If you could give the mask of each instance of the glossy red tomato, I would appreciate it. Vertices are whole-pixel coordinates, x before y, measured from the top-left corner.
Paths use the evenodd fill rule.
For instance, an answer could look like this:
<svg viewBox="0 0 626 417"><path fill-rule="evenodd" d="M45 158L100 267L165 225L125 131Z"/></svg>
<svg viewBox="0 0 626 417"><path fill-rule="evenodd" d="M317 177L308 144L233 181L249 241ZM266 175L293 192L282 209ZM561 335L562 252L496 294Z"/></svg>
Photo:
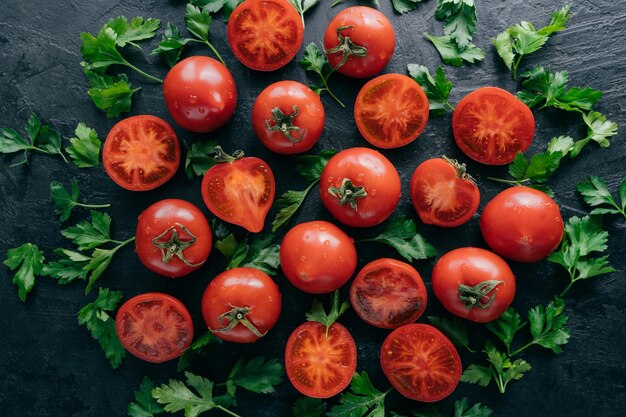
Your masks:
<svg viewBox="0 0 626 417"><path fill-rule="evenodd" d="M325 113L320 97L304 84L294 81L279 81L265 88L257 98L252 111L252 122L256 135L266 147L275 152L282 154L292 154L304 152L310 149L315 145L322 134L325 121Z"/></svg>
<svg viewBox="0 0 626 417"><path fill-rule="evenodd" d="M178 299L163 293L154 292L137 295L126 302L119 308L115 321L117 336L125 349L135 356L148 362L159 363L171 360L180 356L185 349L191 345L193 338L193 324L191 316L183 304Z"/></svg>
<svg viewBox="0 0 626 417"><path fill-rule="evenodd" d="M380 328L396 328L415 321L420 317L426 308L427 298L427 291L419 273L409 264L389 258L382 258L369 263L363 267L354 280L350 290L350 301L357 315L367 323Z"/></svg>
<svg viewBox="0 0 626 417"><path fill-rule="evenodd" d="M461 225L469 221L477 210L480 200L479 190L473 179L466 172L465 164L460 164L456 161L444 157L430 159L420 164L414 172L410 183L411 197L414 207L423 223L446 227L453 227Z"/></svg>
<svg viewBox="0 0 626 417"><path fill-rule="evenodd" d="M381 350L381 365L384 373L391 384L396 389L403 395L414 400L424 402L433 402L438 401L450 395L456 387L462 374L462 365L457 350L448 338L433 326L413 323L403 326L393 331L384 341Z"/></svg>
<svg viewBox="0 0 626 417"><path fill-rule="evenodd" d="M283 272L290 282L302 291L315 294L326 293L336 290L346 283L355 271L357 262L357 253L352 239L343 231L331 223L323 221L313 221L300 224L289 230L282 241L280 249L280 261Z"/></svg>
<svg viewBox="0 0 626 417"><path fill-rule="evenodd" d="M176 64L168 73L164 81L164 96L169 112L177 124L183 128L195 132L210 132L219 128L228 122L235 110L237 98L237 93L234 79L228 69L217 60L204 56L194 56L185 59Z"/></svg>
<svg viewBox="0 0 626 417"><path fill-rule="evenodd" d="M391 23L384 14L372 8L363 6L357 6L344 9L335 16L327 27L324 37L324 46L330 65L344 75L356 78L366 78L377 74L383 70L391 59L395 46L395 34Z"/></svg>
<svg viewBox="0 0 626 417"><path fill-rule="evenodd" d="M516 289L516 282L512 271L505 261L497 255L487 250L471 247L464 247L448 252L437 261L432 274L432 285L435 295L448 311L462 318L481 323L493 321L499 317L512 303Z"/></svg>
<svg viewBox="0 0 626 417"><path fill-rule="evenodd" d="M453 130L456 143L465 154L476 161L490 165L501 165L511 163L518 152L524 152L530 145L534 136L535 126L534 118L530 109L513 95L506 91L495 87L482 87L465 96L458 104L453 114Z"/></svg>
<svg viewBox="0 0 626 417"><path fill-rule="evenodd" d="M423 131L427 123L429 115L429 105L428 98L419 84L409 77L399 74L385 74L371 80L362 87L356 99L354 107L354 117L358 130L370 144L385 149L401 147L415 140Z"/></svg>
<svg viewBox="0 0 626 417"><path fill-rule="evenodd" d="M481 216L480 223L481 232L486 242L493 251L507 258L520 262L534 262L544 259L557 248L562 239L564 232L564 226L558 205L545 193L528 187L518 186L504 190L491 200L485 207Z"/></svg>
<svg viewBox="0 0 626 417"><path fill-rule="evenodd" d="M335 218L344 224L355 227L367 227L376 225L384 221L391 215L398 203L401 193L401 187L399 174L391 162L380 153L374 150L366 148L351 148L339 152L330 159L322 173L320 181L320 193L322 202Z"/></svg>
<svg viewBox="0 0 626 417"><path fill-rule="evenodd" d="M228 21L228 41L235 56L242 64L254 70L265 71L272 71L282 67L292 60L300 48L303 40L304 29L300 15L288 0L246 0L235 8Z"/></svg>
<svg viewBox="0 0 626 417"><path fill-rule="evenodd" d="M149 115L140 115L126 118L117 123L109 132L103 146L102 153L103 164L106 172L113 181L123 188L133 191L145 191L153 189L165 183L175 174L180 162L180 147L178 139L172 127L165 121L157 117Z"/></svg>
<svg viewBox="0 0 626 417"><path fill-rule="evenodd" d="M281 310L281 294L275 282L266 274L258 269L245 267L230 269L216 276L207 287L202 298L202 311L205 322L212 333L223 340L241 343L249 343L254 342L265 335L277 323Z"/></svg>
<svg viewBox="0 0 626 417"><path fill-rule="evenodd" d="M209 256L212 245L212 234L208 221L202 212L194 205L186 201L177 199L166 199L149 206L139 217L135 238L136 251L141 262L149 269L158 274L172 278L182 277L192 272L202 266Z"/></svg>

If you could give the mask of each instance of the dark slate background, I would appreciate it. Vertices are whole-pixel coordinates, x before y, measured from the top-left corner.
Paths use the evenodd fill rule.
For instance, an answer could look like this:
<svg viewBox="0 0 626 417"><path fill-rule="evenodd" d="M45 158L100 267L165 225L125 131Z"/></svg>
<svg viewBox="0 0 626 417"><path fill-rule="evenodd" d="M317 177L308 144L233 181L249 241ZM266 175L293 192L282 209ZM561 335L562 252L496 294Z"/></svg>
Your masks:
<svg viewBox="0 0 626 417"><path fill-rule="evenodd" d="M161 383L177 375L175 362L155 366L128 356L118 371L110 368L97 342L76 321L78 310L96 296L84 296L82 284L60 287L51 279L41 278L25 304L18 299L9 271L0 267L0 416L45 417L123 416L144 374ZM559 357L540 348L531 348L522 355L534 368L520 381L511 383L505 395L500 395L493 385L485 389L463 383L438 406L443 415L451 415L453 400L466 396L473 402L481 401L496 410L495 416L619 416L626 407L626 333L624 322L626 307L623 273L626 264L624 219L613 216L604 221L611 235L609 251L616 273L576 285L566 298L572 338ZM0 125L20 130L33 110L69 138L80 120L95 128L103 139L114 123L90 103L80 65L80 31L96 32L108 19L119 15L153 17L184 27L184 1L2 0L0 10ZM80 170L56 158L33 154L29 166L9 169L12 157L3 157L0 166L0 253L26 242L36 242L51 260L53 248L68 244L59 233L60 227L48 197L50 179L69 184L70 177L78 179L84 200L97 203L112 202L113 236L123 240L133 235L138 213L162 198L185 198L203 208L199 190L200 180L189 181L181 170L165 186L147 193L130 193L112 183L101 168ZM606 93L596 109L625 126L626 2L622 0L576 0L568 30L554 36L541 51L523 60L521 71L540 65L570 71L572 87L589 85ZM240 148L271 163L277 179L278 195L290 188L303 189L305 184L295 175L293 159L268 152L254 136L249 119L256 95L268 84L282 79L309 80L295 61L275 73L257 73L242 66L230 52L225 39L225 24L218 16L211 27L211 39L222 54L236 79L239 97L237 110L231 122L216 133L195 136L175 126L181 139L216 138L228 152ZM475 43L487 53L484 62L459 68L444 68L455 86L450 100L454 103L478 86L495 85L514 92L519 88L495 53L489 38L522 19L544 26L552 11L565 3L545 0L512 1L478 0L479 23ZM203 288L225 265L217 251L204 268L182 280L167 280L142 267L131 247L121 251L97 284L124 292L125 299L146 291L164 291L180 298L192 312L198 335L204 330L199 307ZM412 170L422 161L445 154L467 163L470 173L479 180L483 205L503 188L485 178L490 175L505 176L506 168L483 166L467 159L453 144L449 115L432 119L418 141L398 150L384 151L401 172L404 194L397 211L415 217L407 190ZM313 297L298 292L280 275L276 278L283 295L283 315L274 330L256 345L218 344L206 358L194 361L192 371L221 382L236 359L261 354L281 358L288 334L302 321ZM565 161L551 181L564 218L588 212L574 185L591 174L604 176L613 192L624 175L626 149L621 132L607 151L590 144L577 159ZM386 71L404 73L407 63L421 63L433 70L442 63L434 48L421 35L423 31L440 34L443 26L433 18L436 2L431 0L402 16L393 13L389 0L381 0L381 10L392 20L397 36L396 52ZM342 109L326 95L327 127L315 150L367 146L354 125L351 108L358 90L366 82L335 75L330 83L349 108ZM567 284L564 271L544 261L531 265L511 264L519 283L514 306L522 312L539 303L546 303ZM378 364L379 346L388 332L366 326L350 311L340 320L352 331L358 346L358 370L367 370L378 388L389 388ZM552 136L566 134L579 138L586 133L580 116L553 110L534 111L538 128L529 154L542 149ZM275 394L263 396L241 394L236 411L243 416L288 416L298 394L284 381ZM466 245L484 246L476 216L468 224L450 231L419 224L419 229L442 253ZM155 114L174 124L165 107L161 88L131 73L132 84L143 88L135 97L131 114ZM350 1L333 8L325 1L306 15L305 43L321 41L326 24L340 10L358 2ZM158 57L127 52L136 65L163 78L168 68ZM330 218L313 192L294 221ZM381 255L398 257L393 252L375 244L359 245L359 267ZM401 413L418 405L393 392L387 398L387 408ZM429 286L434 260L413 262ZM482 327L470 325L472 345L479 350L486 335ZM444 312L432 294L425 316ZM344 229L356 238L373 235L380 230ZM461 352L464 365L484 358ZM186 55L211 53L200 46L187 50ZM87 217L87 212L78 209L71 222ZM149 52L158 41L152 41L143 47Z"/></svg>

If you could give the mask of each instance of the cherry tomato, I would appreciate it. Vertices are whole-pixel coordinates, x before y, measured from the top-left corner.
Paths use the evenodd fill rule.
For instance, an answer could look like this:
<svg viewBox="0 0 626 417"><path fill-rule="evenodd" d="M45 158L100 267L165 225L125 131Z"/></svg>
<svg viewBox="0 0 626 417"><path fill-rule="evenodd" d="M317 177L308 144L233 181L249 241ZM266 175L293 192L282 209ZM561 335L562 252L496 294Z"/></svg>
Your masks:
<svg viewBox="0 0 626 417"><path fill-rule="evenodd" d="M461 225L469 221L476 211L480 200L480 192L472 177L467 174L465 164L460 164L456 161L444 157L430 159L420 164L415 170L410 183L411 197L414 207L423 223L446 227L453 227Z"/></svg>
<svg viewBox="0 0 626 417"><path fill-rule="evenodd" d="M326 293L336 290L346 283L355 271L357 262L357 253L352 239L340 229L331 223L323 221L313 221L300 224L289 230L282 241L280 249L280 263L284 274L292 284L302 291L315 294Z"/></svg>
<svg viewBox="0 0 626 417"><path fill-rule="evenodd" d="M437 261L432 274L432 285L435 295L448 311L462 318L481 323L489 322L498 318L510 305L515 295L516 283L513 273L505 261L497 255L484 249L469 247L464 247L448 252Z"/></svg>
<svg viewBox="0 0 626 417"><path fill-rule="evenodd" d="M354 280L350 290L350 301L357 315L367 323L380 328L396 328L415 321L420 317L426 308L427 298L427 292L423 280L417 271L409 264L389 258L382 258L369 263L363 267Z"/></svg>
<svg viewBox="0 0 626 417"><path fill-rule="evenodd" d="M136 251L141 262L149 269L158 274L172 278L177 278L187 275L202 266L209 256L212 245L212 233L207 219L197 207L187 201L176 199L166 199L158 202L147 208L139 217L135 238Z"/></svg>
<svg viewBox="0 0 626 417"><path fill-rule="evenodd" d="M152 292L138 295L125 302L120 308L116 316L115 322L117 336L124 348L133 355L143 360L154 363L160 363L174 359L180 356L185 349L191 345L193 338L193 324L192 319L187 309L178 299L164 293Z"/></svg>
<svg viewBox="0 0 626 417"><path fill-rule="evenodd" d="M263 90L256 100L252 112L252 122L256 135L268 149L281 154L292 154L304 152L310 149L315 145L322 134L325 120L325 113L320 97L304 84L294 81L280 81L269 86Z"/></svg>
<svg viewBox="0 0 626 417"><path fill-rule="evenodd" d="M281 310L281 294L275 282L266 274L258 269L245 267L231 269L221 273L213 279L207 287L202 298L202 311L204 319L210 331L216 336L227 341L242 343L249 343L254 342L265 335L277 323Z"/></svg>
<svg viewBox="0 0 626 417"><path fill-rule="evenodd" d="M324 47L330 65L344 75L356 78L366 78L377 74L383 70L391 59L395 46L395 34L391 23L384 14L372 8L363 6L348 7L337 14L328 25L324 37Z"/></svg>
<svg viewBox="0 0 626 417"><path fill-rule="evenodd" d="M493 251L507 258L520 262L535 262L545 258L556 249L562 239L564 232L564 226L558 205L545 193L528 187L516 186L505 190L498 194L485 206L480 221L481 232L486 242Z"/></svg>
<svg viewBox="0 0 626 417"><path fill-rule="evenodd" d="M282 67L292 60L300 48L303 40L304 29L300 15L288 0L246 0L235 8L228 21L228 41L235 56L242 64L254 70L265 71L272 71Z"/></svg>
<svg viewBox="0 0 626 417"><path fill-rule="evenodd" d="M320 193L322 202L335 218L344 224L355 227L367 227L376 225L384 221L391 215L398 203L401 193L400 178L397 171L391 162L377 151L366 148L351 148L339 152L330 159L322 173L320 181Z"/></svg>
<svg viewBox="0 0 626 417"><path fill-rule="evenodd" d="M433 402L438 401L450 395L454 390L460 380L462 369L462 365L457 350L448 338L433 326L413 323L403 326L393 331L384 341L381 350L381 365L384 373L393 387L406 397L420 402Z"/></svg>
<svg viewBox="0 0 626 417"><path fill-rule="evenodd" d="M455 140L460 149L469 157L479 162L490 165L503 165L512 162L518 152L524 152L530 145L534 136L535 126L534 118L530 109L513 95L506 91L495 87L482 87L465 96L459 103L454 111L452 121Z"/></svg>
<svg viewBox="0 0 626 417"><path fill-rule="evenodd" d="M157 117L149 115L140 115L126 118L117 123L109 132L103 146L102 155L105 171L114 182L123 188L133 191L145 191L153 189L165 183L175 174L180 162L180 147L178 139L172 127L165 121Z"/></svg>
<svg viewBox="0 0 626 417"><path fill-rule="evenodd" d="M429 115L429 100L420 85L412 79L404 75L398 74L385 74L371 80L362 87L356 99L354 107L354 117L358 130L369 143L375 146L387 149L401 147L415 140L423 131L427 123Z"/></svg>
<svg viewBox="0 0 626 417"><path fill-rule="evenodd" d="M219 128L228 122L235 110L237 98L237 93L234 79L228 69L217 60L204 56L194 56L185 59L176 64L168 73L164 81L164 96L169 112L177 124L183 128L195 132L210 132Z"/></svg>

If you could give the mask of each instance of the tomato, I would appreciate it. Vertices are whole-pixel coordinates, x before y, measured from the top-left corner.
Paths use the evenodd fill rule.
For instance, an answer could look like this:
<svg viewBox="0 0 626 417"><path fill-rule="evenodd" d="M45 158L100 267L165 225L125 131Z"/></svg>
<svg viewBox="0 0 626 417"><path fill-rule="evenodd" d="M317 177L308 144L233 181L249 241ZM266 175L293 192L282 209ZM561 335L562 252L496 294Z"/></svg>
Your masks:
<svg viewBox="0 0 626 417"><path fill-rule="evenodd" d="M512 162L518 152L524 152L531 144L535 129L535 122L531 109L509 92L495 87L482 87L465 96L459 103L454 111L452 121L455 140L460 149L469 157L479 162L490 165L503 165Z"/></svg>
<svg viewBox="0 0 626 417"><path fill-rule="evenodd" d="M326 336L326 327L319 322L306 322L295 329L291 334L287 342L285 353L285 368L287 376L294 387L301 393L309 397L318 398L328 398L337 394L347 387L351 380L356 369L357 359L356 345L348 330L342 325L336 322L331 325Z"/></svg>
<svg viewBox="0 0 626 417"><path fill-rule="evenodd" d="M395 34L391 23L384 14L372 8L363 6L348 7L337 14L328 25L324 37L324 47L330 65L344 75L356 78L367 78L379 73L384 69L392 57L395 46Z"/></svg>
<svg viewBox="0 0 626 417"><path fill-rule="evenodd" d="M480 197L480 192L472 177L467 174L465 164L460 164L456 161L444 157L430 159L420 164L414 172L410 183L411 197L414 207L423 223L446 227L453 227L461 225L470 220L478 208Z"/></svg>
<svg viewBox="0 0 626 417"><path fill-rule="evenodd" d="M456 387L462 374L462 365L457 350L448 338L434 327L426 324L408 324L397 329L390 333L383 343L381 350L381 365L384 373L392 386L405 396L416 401L427 402L433 402L438 401L450 395Z"/></svg>
<svg viewBox="0 0 626 417"><path fill-rule="evenodd" d="M275 152L282 154L292 154L304 152L312 148L316 143L322 134L325 121L325 113L320 97L304 84L294 81L279 81L265 88L257 98L252 111L252 122L256 135L266 147Z"/></svg>
<svg viewBox="0 0 626 417"><path fill-rule="evenodd" d="M369 143L380 148L395 148L406 145L416 139L423 131L427 123L429 115L429 105L428 98L419 84L409 77L399 74L385 74L371 80L362 87L356 99L354 107L354 117L358 130Z"/></svg>
<svg viewBox="0 0 626 417"><path fill-rule="evenodd" d="M284 274L293 285L304 292L316 294L326 293L336 290L346 283L355 271L357 262L357 253L353 240L343 231L331 223L323 221L313 221L300 224L289 230L282 241L280 249L280 263Z"/></svg>
<svg viewBox="0 0 626 417"><path fill-rule="evenodd" d="M564 226L558 205L545 193L528 187L516 186L505 190L498 194L485 206L480 221L480 227L482 235L486 242L493 251L507 258L520 262L534 262L544 259L557 248L562 239L564 232Z"/></svg>
<svg viewBox="0 0 626 417"><path fill-rule="evenodd" d="M350 290L350 301L357 315L367 323L380 328L396 328L415 321L420 317L426 308L427 292L423 280L417 271L409 264L389 258L382 258L369 263L363 267L354 280Z"/></svg>
<svg viewBox="0 0 626 417"><path fill-rule="evenodd" d="M515 295L516 283L513 273L505 261L497 255L487 250L471 247L464 247L448 252L437 261L432 274L432 285L435 295L448 311L462 318L481 323L489 322L498 318L511 304Z"/></svg>
<svg viewBox="0 0 626 417"><path fill-rule="evenodd" d="M226 67L217 60L204 56L194 56L185 59L176 64L168 73L164 81L164 95L168 110L177 124L183 128L195 132L210 132L219 128L228 122L235 110L237 98L237 93L234 78Z"/></svg>
<svg viewBox="0 0 626 417"><path fill-rule="evenodd" d="M303 40L304 28L300 15L288 0L246 0L235 8L228 21L228 41L235 56L242 64L254 70L265 71L272 71L284 66L293 59L300 48Z"/></svg>
<svg viewBox="0 0 626 417"><path fill-rule="evenodd" d="M126 118L115 124L108 134L103 146L102 153L103 164L106 172L113 181L123 188L133 191L145 191L153 189L167 182L176 172L180 163L180 145L177 137L171 126L165 121L157 117L149 115L140 115Z"/></svg>
<svg viewBox="0 0 626 417"><path fill-rule="evenodd" d="M281 310L281 294L275 282L266 274L258 269L245 267L231 269L221 273L214 278L207 287L202 298L202 313L209 330L216 336L227 341L242 343L248 343L255 342L271 330L278 320Z"/></svg>
<svg viewBox="0 0 626 417"><path fill-rule="evenodd" d="M197 207L187 201L176 199L166 199L149 206L139 217L135 238L136 251L140 260L147 268L156 273L171 278L177 278L187 275L202 266L209 256L212 245L212 233L207 219Z"/></svg>
<svg viewBox="0 0 626 417"><path fill-rule="evenodd" d="M320 181L320 193L322 202L335 218L344 224L355 227L367 227L376 225L384 221L391 215L398 203L401 193L400 178L396 169L390 161L378 152L367 148L351 148L339 152L330 159L322 173Z"/></svg>
<svg viewBox="0 0 626 417"><path fill-rule="evenodd" d="M143 360L154 363L160 363L174 359L180 356L184 350L191 345L193 338L193 324L192 319L187 309L178 299L164 293L152 292L138 295L125 302L120 308L116 316L115 323L117 336L124 348L133 355Z"/></svg>

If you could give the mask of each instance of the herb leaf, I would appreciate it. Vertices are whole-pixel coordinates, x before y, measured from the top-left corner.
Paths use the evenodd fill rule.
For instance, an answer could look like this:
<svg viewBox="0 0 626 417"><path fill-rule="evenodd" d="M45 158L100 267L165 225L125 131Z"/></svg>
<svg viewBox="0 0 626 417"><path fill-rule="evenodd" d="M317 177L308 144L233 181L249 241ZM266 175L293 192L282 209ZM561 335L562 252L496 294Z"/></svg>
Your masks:
<svg viewBox="0 0 626 417"><path fill-rule="evenodd" d="M10 166L21 165L27 163L30 151L35 151L51 155L60 155L66 163L68 162L61 150L61 137L58 131L47 125L42 125L40 120L36 114L32 113L27 122L24 128L29 140L24 139L18 132L10 128L0 128L0 153L9 154L24 151L24 160Z"/></svg>
<svg viewBox="0 0 626 417"><path fill-rule="evenodd" d="M328 85L328 80L334 71L328 62L326 55L321 52L315 43L311 43L306 46L303 58L299 63L306 71L310 71L317 74L322 84L322 88L316 85L310 85L310 88L319 95L324 91L328 92L331 96L341 107L345 108L345 104L331 91Z"/></svg>
<svg viewBox="0 0 626 417"><path fill-rule="evenodd" d="M455 406L454 417L489 417L493 412L493 410L486 406L484 406L480 403L475 403L470 408L467 398L463 398L460 400L455 401L454 406Z"/></svg>
<svg viewBox="0 0 626 417"><path fill-rule="evenodd" d="M189 372L185 372L187 386L184 382L178 380L170 379L168 384L164 384L152 390L152 396L160 404L165 405L164 409L166 412L173 413L184 410L186 417L195 417L205 412L215 408L224 409L214 402L212 393L214 384L209 380L193 374ZM188 386L194 388L194 393Z"/></svg>
<svg viewBox="0 0 626 417"><path fill-rule="evenodd" d="M135 392L135 402L131 402L128 407L128 415L132 417L152 417L156 414L160 414L165 410L154 400L151 393L155 386L153 382L148 377L144 377L140 386L139 390Z"/></svg>
<svg viewBox="0 0 626 417"><path fill-rule="evenodd" d="M618 124L605 119L607 118L598 112L592 111L586 114L583 114L583 119L587 127L587 136L583 139L575 142L570 151L570 156L573 157L577 156L584 147L591 141L595 141L600 146L604 148L611 146L608 138L617 135Z"/></svg>
<svg viewBox="0 0 626 417"><path fill-rule="evenodd" d="M442 115L446 113L448 109L454 110L454 108L449 102L448 98L453 87L453 84L446 77L443 69L440 65L436 70L434 79L426 66L414 64L408 64L407 69L409 74L423 89L429 100L429 109L433 115Z"/></svg>
<svg viewBox="0 0 626 417"><path fill-rule="evenodd" d="M449 36L458 46L462 50L466 49L470 44L476 29L476 22L477 18L474 0L439 0L437 8L435 12L435 18L438 20L444 20L444 34Z"/></svg>
<svg viewBox="0 0 626 417"><path fill-rule="evenodd" d="M18 295L21 301L25 303L27 294L34 288L35 282L35 277L42 275L43 265L45 259L43 253L36 244L26 243L18 247L8 249L6 255L6 259L3 263L11 270L17 270L12 281L18 288Z"/></svg>
<svg viewBox="0 0 626 417"><path fill-rule="evenodd" d="M60 258L56 260L45 264L42 271L42 275L49 276L57 279L59 285L65 285L70 283L77 279L85 280L87 276L88 272L85 268L90 260L91 258L81 253L61 248L57 248L53 252Z"/></svg>
<svg viewBox="0 0 626 417"><path fill-rule="evenodd" d="M592 207L596 207L590 213L591 215L598 214L622 214L626 219L626 179L621 182L619 189L621 204L618 204L608 189L606 183L603 179L596 176L591 176L588 180L578 183L577 188L586 203Z"/></svg>
<svg viewBox="0 0 626 417"><path fill-rule="evenodd" d="M296 400L293 409L293 417L321 417L326 410L326 404L322 401L320 399L308 397L301 397Z"/></svg>
<svg viewBox="0 0 626 417"><path fill-rule="evenodd" d="M335 405L327 414L328 417L335 417L374 416L384 416L385 412L385 408L384 401L385 397L390 390L386 392L381 392L373 386L366 372L364 371L360 373L356 372L353 377L350 386L350 392L341 394L339 400L339 404Z"/></svg>
<svg viewBox="0 0 626 417"><path fill-rule="evenodd" d="M101 145L102 144L95 130L88 127L82 122L78 124L78 125L75 131L75 137L69 139L71 146L65 148L66 151L72 159L74 164L80 168L85 168L94 167L99 165L99 157Z"/></svg>
<svg viewBox="0 0 626 417"><path fill-rule="evenodd" d="M203 176L207 170L216 164L215 157L215 147L217 146L217 142L212 140L206 140L204 141L197 141L191 144L191 148L187 147L187 152L185 164L185 172L188 178L193 180L194 176Z"/></svg>
<svg viewBox="0 0 626 417"><path fill-rule="evenodd" d="M182 52L185 46L191 39L183 37L176 26L168 22L166 28L158 45L152 52L152 54L160 55L171 69L179 60Z"/></svg>
<svg viewBox="0 0 626 417"><path fill-rule="evenodd" d="M96 205L85 204L78 202L79 192L78 184L76 180L72 178L71 183L71 190L69 193L62 184L56 181L52 181L50 185L50 191L51 199L54 205L54 210L62 222L67 221L71 215L73 208L79 206L90 208L105 208L110 206L110 204Z"/></svg>
<svg viewBox="0 0 626 417"><path fill-rule="evenodd" d="M562 299L556 297L554 301L550 302L547 306L537 306L531 309L528 314L530 325L530 330L533 337L532 344L537 344L545 348L550 349L555 353L561 353L563 349L559 346L566 344L570 336L570 330L565 326L569 318L563 315L564 303Z"/></svg>
<svg viewBox="0 0 626 417"><path fill-rule="evenodd" d="M434 36L424 33L424 36L431 41L446 64L458 67L462 66L464 62L473 63L484 60L484 52L471 42L463 49L460 48L454 39L450 35Z"/></svg>
<svg viewBox="0 0 626 417"><path fill-rule="evenodd" d="M346 311L350 308L350 304L347 300L339 304L339 291L337 290L333 293L330 310L327 314L323 305L318 300L314 300L311 311L306 314L307 321L320 323L326 327L326 336L328 336L329 327Z"/></svg>
<svg viewBox="0 0 626 417"><path fill-rule="evenodd" d="M289 1L299 13L302 21L303 27L305 27L304 17L304 13L305 13L313 7L321 2L321 0L289 0Z"/></svg>
<svg viewBox="0 0 626 417"><path fill-rule="evenodd" d="M210 345L214 343L220 343L221 339L216 338L210 330L207 330L204 334L197 339L187 348L183 352L179 359L177 367L178 372L181 372L188 368L194 356L201 352L203 348Z"/></svg>
<svg viewBox="0 0 626 417"><path fill-rule="evenodd" d="M423 2L425 0L392 0L392 4L395 11L400 14L406 13L415 9L417 5Z"/></svg>
<svg viewBox="0 0 626 417"><path fill-rule="evenodd" d="M417 260L426 259L437 255L437 250L418 233L415 220L397 216L391 219L383 232L375 237L361 240L358 242L379 242L390 246L397 250L399 254L410 262Z"/></svg>
<svg viewBox="0 0 626 417"><path fill-rule="evenodd" d="M151 39L155 36L156 32L160 25L160 19L149 18L144 21L142 17L137 17L128 22L126 17L121 16L119 17L110 19L105 28L111 28L117 36L116 41L117 46L124 47L127 43L139 48L135 42Z"/></svg>
<svg viewBox="0 0 626 417"><path fill-rule="evenodd" d="M132 89L128 77L124 74L120 74L112 76L101 74L85 69L85 73L90 87L88 93L96 107L106 112L106 117L110 118L114 118L125 112L129 112L131 107L132 99L133 94L141 88Z"/></svg>
<svg viewBox="0 0 626 417"><path fill-rule="evenodd" d="M70 227L61 231L62 235L69 239L78 246L78 250L86 250L95 248L101 245L112 241L110 237L110 230L111 218L108 214L96 211L91 211L91 222L85 220L78 223L76 226Z"/></svg>
<svg viewBox="0 0 626 417"><path fill-rule="evenodd" d="M507 353L510 353L511 344L517 332L527 324L522 322L520 315L510 306L497 320L485 324L485 327L502 341L507 349Z"/></svg>
<svg viewBox="0 0 626 417"><path fill-rule="evenodd" d="M273 243L273 235L268 235L254 236L249 243L247 236L242 242L238 242L232 233L226 237L216 242L215 247L230 261L225 269L231 269L239 267L250 267L258 269L270 275L276 275L280 262L279 252L280 248L278 244Z"/></svg>
<svg viewBox="0 0 626 417"><path fill-rule="evenodd" d="M428 316L428 322L443 332L451 341L454 345L466 348L469 352L474 352L469 345L469 340L466 327L462 320L456 317L449 318L434 316Z"/></svg>
<svg viewBox="0 0 626 417"><path fill-rule="evenodd" d="M275 359L270 359L266 361L263 356L253 358L246 363L241 359L238 360L232 369L228 377L228 381L239 387L255 393L265 394L274 392L274 386L279 384L282 380L282 376L284 373L284 367Z"/></svg>

